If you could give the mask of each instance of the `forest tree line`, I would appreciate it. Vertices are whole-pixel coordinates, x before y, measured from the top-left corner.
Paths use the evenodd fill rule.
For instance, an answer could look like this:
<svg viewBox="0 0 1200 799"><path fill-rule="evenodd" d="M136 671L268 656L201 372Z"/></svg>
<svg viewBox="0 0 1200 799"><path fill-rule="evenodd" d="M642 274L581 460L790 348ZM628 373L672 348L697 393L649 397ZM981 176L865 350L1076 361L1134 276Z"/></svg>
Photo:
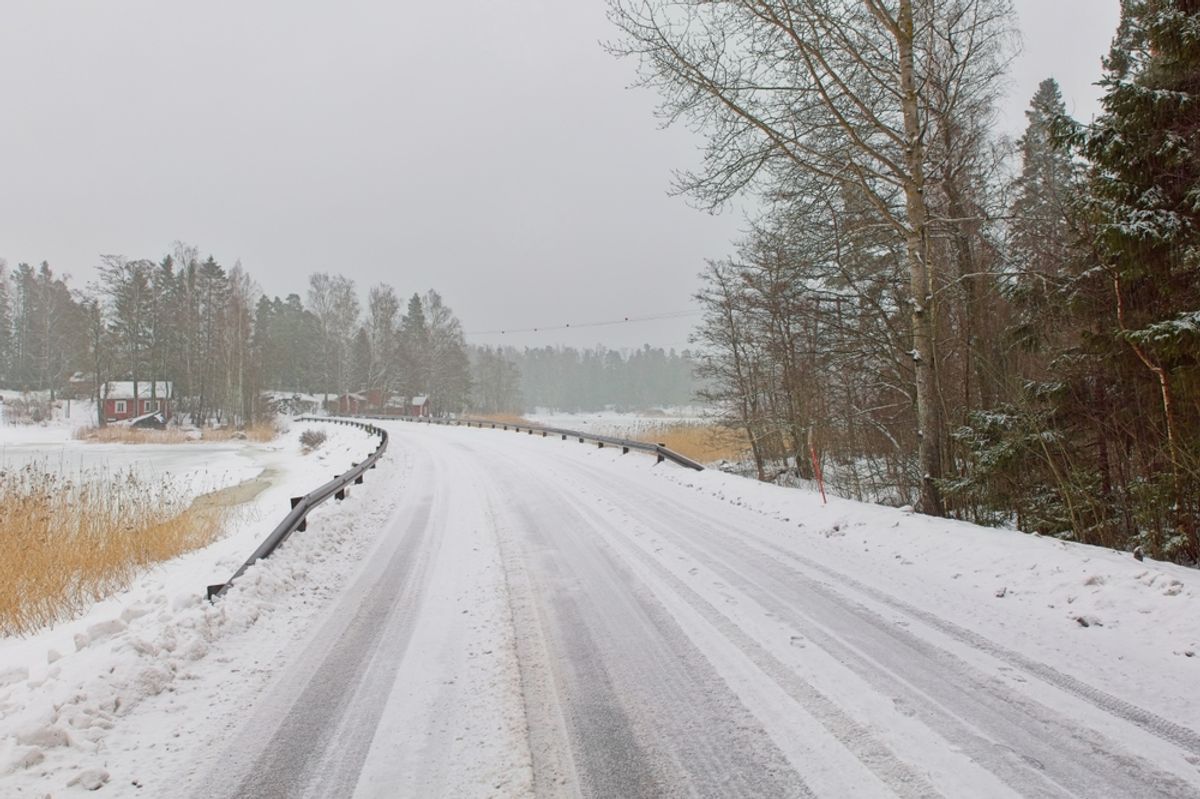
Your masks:
<svg viewBox="0 0 1200 799"><path fill-rule="evenodd" d="M427 395L433 413L459 412L469 404L470 378L467 350L459 320L434 290L405 300L388 284L372 286L363 307L352 279L326 273L311 274L304 298L294 293L283 298L265 296L240 262L228 269L190 245L178 244L158 261L102 255L95 282L76 290L45 261L36 267L23 262L11 269L0 260L0 387L45 394L52 400L69 387L71 375L84 374L93 399L99 400L105 383L119 379L157 388L156 381L171 381L175 411L196 424L245 425L273 413L265 392L280 391L334 396L375 387L399 396Z"/></svg>
<svg viewBox="0 0 1200 799"><path fill-rule="evenodd" d="M363 304L353 279L321 272L310 276L305 294L266 297L240 263L228 269L190 245L178 244L158 261L103 255L94 281L76 290L45 261L36 267L22 262L10 270L0 259L0 386L55 397L71 388L71 375L84 374L92 399L99 399L106 381L134 381L156 392L159 380L172 382L174 411L196 424L242 425L272 414L268 393L319 395L325 398L377 388L392 397L428 396L430 413L519 413L539 407L568 411L641 408L686 404L694 398L693 364L687 355L648 346L630 352L552 347L530 349L467 347L459 320L434 290L403 300L393 287L383 283L370 288Z"/></svg>
<svg viewBox="0 0 1200 799"><path fill-rule="evenodd" d="M762 210L733 256L709 264L699 297L706 314L695 336L706 396L750 441L759 477L770 480L782 469L812 477L813 454L843 494L915 505L923 512L993 523L1191 562L1200 556L1200 51L1200 4L1192 0L1123 0L1121 20L1100 77L1103 112L1088 124L1070 118L1056 82L1044 80L1029 104L1025 133L1014 143L994 135L998 105L1018 39L1010 0L741 0L688 4L656 0L610 0L610 16L623 32L613 51L638 60L643 81L660 93L664 118L693 125L707 136L700 167L679 176L677 188L713 209L740 195L753 197Z"/></svg>

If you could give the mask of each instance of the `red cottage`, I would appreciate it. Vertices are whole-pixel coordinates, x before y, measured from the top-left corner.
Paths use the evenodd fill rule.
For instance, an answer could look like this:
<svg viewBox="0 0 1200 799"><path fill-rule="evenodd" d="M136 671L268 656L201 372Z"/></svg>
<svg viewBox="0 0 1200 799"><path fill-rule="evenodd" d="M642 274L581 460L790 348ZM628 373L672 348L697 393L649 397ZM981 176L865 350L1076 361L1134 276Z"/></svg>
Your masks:
<svg viewBox="0 0 1200 799"><path fill-rule="evenodd" d="M329 410L337 415L354 415L366 413L368 409L368 402L367 397L360 393L349 393L341 395L334 400L331 400L328 405Z"/></svg>
<svg viewBox="0 0 1200 799"><path fill-rule="evenodd" d="M105 420L109 423L133 419L156 412L162 412L165 421L171 418L172 410L173 384L169 381L156 381L137 382L137 397L134 397L134 381L112 381L102 385L101 394Z"/></svg>

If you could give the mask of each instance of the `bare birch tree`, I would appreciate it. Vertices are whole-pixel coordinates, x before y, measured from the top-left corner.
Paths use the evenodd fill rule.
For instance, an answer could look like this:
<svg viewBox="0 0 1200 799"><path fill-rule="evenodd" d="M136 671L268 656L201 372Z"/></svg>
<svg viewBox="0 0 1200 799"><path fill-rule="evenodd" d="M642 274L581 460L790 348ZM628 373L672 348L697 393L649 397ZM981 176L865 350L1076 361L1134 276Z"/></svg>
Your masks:
<svg viewBox="0 0 1200 799"><path fill-rule="evenodd" d="M678 188L715 207L747 188L770 198L786 198L792 190L794 173L823 180L831 188L852 187L873 206L879 218L903 244L908 280L909 331L914 379L922 511L944 513L938 482L943 475L944 422L940 404L935 297L947 266L934 260L929 149L936 122L931 76L943 75L941 93L957 97L978 74L972 67L987 51L975 43L995 40L1009 10L1007 0L727 0L723 2L669 2L665 0L610 0L610 18L625 34L612 51L639 59L643 83L663 94L661 110L668 121L686 120L703 129L709 138L701 169L679 175ZM974 25L943 26L950 11Z"/></svg>

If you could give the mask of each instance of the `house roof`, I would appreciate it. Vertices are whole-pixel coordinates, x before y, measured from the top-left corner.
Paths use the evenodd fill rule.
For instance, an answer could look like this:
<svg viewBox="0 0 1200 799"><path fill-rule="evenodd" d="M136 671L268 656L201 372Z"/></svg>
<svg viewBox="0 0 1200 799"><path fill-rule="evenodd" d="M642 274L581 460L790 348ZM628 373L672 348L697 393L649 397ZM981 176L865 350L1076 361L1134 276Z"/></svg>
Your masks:
<svg viewBox="0 0 1200 799"><path fill-rule="evenodd" d="M411 401L411 405L418 407L423 406L427 401L427 396L414 396Z"/></svg>
<svg viewBox="0 0 1200 799"><path fill-rule="evenodd" d="M138 381L138 398L152 398L152 388L154 388L153 396L158 399L166 399L171 397L173 386L171 381ZM133 399L133 381L111 381L105 384L103 395L105 399Z"/></svg>

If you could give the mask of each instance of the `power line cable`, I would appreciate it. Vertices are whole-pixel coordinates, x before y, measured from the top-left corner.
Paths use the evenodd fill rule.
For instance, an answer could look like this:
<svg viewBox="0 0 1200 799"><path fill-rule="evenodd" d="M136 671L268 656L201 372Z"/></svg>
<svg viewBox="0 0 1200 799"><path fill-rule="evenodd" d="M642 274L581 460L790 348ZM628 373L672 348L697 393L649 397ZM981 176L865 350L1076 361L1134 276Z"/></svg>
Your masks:
<svg viewBox="0 0 1200 799"><path fill-rule="evenodd" d="M521 328L503 328L480 331L469 331L463 334L469 336L517 334L580 329L629 324L688 317L703 314L701 310L685 310L642 316L626 316L621 319L575 323L569 323Z"/></svg>

